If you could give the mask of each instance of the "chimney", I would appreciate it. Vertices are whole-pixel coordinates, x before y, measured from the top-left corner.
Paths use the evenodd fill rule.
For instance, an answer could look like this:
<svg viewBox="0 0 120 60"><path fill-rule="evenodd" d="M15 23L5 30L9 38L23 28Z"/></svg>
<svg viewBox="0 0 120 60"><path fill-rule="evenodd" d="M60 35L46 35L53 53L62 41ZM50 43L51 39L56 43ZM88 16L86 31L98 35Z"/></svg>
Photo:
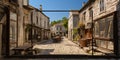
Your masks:
<svg viewBox="0 0 120 60"><path fill-rule="evenodd" d="M83 2L82 5L83 6L87 3L85 2Z"/></svg>
<svg viewBox="0 0 120 60"><path fill-rule="evenodd" d="M40 5L40 10L42 13L42 5Z"/></svg>

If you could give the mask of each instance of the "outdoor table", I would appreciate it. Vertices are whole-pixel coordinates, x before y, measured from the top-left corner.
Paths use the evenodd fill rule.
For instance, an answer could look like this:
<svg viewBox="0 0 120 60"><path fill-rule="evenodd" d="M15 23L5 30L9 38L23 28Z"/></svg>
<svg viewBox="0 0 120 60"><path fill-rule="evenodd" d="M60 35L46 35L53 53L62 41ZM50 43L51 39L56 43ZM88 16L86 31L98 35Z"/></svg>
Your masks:
<svg viewBox="0 0 120 60"><path fill-rule="evenodd" d="M30 48L32 48L32 46L28 45L26 46L20 46L12 49L15 53L16 54L25 55Z"/></svg>

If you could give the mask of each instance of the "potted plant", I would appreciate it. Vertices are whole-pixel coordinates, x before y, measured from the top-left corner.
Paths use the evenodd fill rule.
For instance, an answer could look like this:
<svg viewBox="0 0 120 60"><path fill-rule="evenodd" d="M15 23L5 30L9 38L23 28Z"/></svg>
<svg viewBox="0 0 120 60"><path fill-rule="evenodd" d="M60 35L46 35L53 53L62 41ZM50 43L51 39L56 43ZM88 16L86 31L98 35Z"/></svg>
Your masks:
<svg viewBox="0 0 120 60"><path fill-rule="evenodd" d="M79 43L80 47L86 47L87 45L87 41L84 37L85 25L85 23L84 25L81 21L78 26L79 28L78 27L80 38L82 39L79 39Z"/></svg>
<svg viewBox="0 0 120 60"><path fill-rule="evenodd" d="M74 37L74 42L77 43L78 43L78 41L80 38L79 34L76 34L75 39Z"/></svg>

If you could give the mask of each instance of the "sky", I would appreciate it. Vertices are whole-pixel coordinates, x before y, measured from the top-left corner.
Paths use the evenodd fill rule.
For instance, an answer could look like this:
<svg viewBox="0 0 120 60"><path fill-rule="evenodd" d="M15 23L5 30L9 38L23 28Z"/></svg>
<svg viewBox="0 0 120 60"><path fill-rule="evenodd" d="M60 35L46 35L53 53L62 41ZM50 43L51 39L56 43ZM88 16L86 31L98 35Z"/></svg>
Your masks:
<svg viewBox="0 0 120 60"><path fill-rule="evenodd" d="M82 8L82 3L85 2L87 2L87 0L29 0L29 4L34 7L39 9L40 7L40 5L42 5L42 9L45 10L80 10L81 6ZM45 13L50 19L50 21L59 20L63 18L61 17L68 17L69 16L69 12L42 12Z"/></svg>

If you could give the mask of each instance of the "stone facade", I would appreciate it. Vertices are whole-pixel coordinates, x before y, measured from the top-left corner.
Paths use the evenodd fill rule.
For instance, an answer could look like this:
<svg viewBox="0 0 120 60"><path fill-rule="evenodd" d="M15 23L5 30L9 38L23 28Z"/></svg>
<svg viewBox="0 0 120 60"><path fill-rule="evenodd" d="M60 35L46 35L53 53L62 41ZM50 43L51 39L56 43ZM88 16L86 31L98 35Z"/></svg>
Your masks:
<svg viewBox="0 0 120 60"><path fill-rule="evenodd" d="M3 4L3 0L1 0L0 3L0 57L2 57L3 52L3 48L2 47L4 43L2 43L3 41L3 27L5 24L6 18L7 17L5 12L4 14L5 11L4 8L5 4ZM5 2L5 1L4 0L4 2ZM1 6L1 4L2 4L2 5Z"/></svg>
<svg viewBox="0 0 120 60"><path fill-rule="evenodd" d="M68 27L68 38L69 40L73 40L74 39L73 34L74 36L73 31L73 29L77 28L77 26L79 22L78 23L79 19L79 11L77 10L72 10L74 11L71 10L69 14Z"/></svg>
<svg viewBox="0 0 120 60"><path fill-rule="evenodd" d="M50 23L49 16L48 18L45 14L41 13L42 17L41 15L41 22L42 34L43 37L42 37L44 40L48 39L49 35L48 37L50 31L49 24L50 26L49 21Z"/></svg>
<svg viewBox="0 0 120 60"><path fill-rule="evenodd" d="M92 21L94 25L93 28L94 29L93 32L94 34L93 35L96 42L96 45L99 47L105 48L106 51L106 49L111 50L115 53L116 53L115 46L117 45L115 45L117 40L115 39L113 35L114 35L113 33L114 29L113 28L115 27L113 23L115 19L113 18L115 18L114 13L115 12L117 11L117 7L119 0L110 0L112 1L106 0L102 1L101 3L104 3L102 4L100 6L100 2L102 0L89 0L82 8L80 11L79 15L80 17L80 22L83 22L85 25L85 29L90 29L88 28L92 29ZM85 35L87 35L86 33L89 31L84 31L86 32ZM113 39L114 41L112 42L111 40ZM99 10L102 8L103 10ZM89 14L93 13L92 14L92 15ZM83 37L86 38L86 37L87 36ZM101 6L102 5L102 7Z"/></svg>
<svg viewBox="0 0 120 60"><path fill-rule="evenodd" d="M1 29L0 32L1 36L0 37L1 46L0 44L0 56L3 55L8 55L9 53L8 51L7 53L5 52L9 50L10 47L10 50L13 45L14 47L18 44L14 43L11 43L13 42L11 41L16 42L16 38L17 40L16 36L17 28L16 29L17 25L16 26L17 18L17 9L18 5L17 0L16 1L10 0L11 1L7 0L1 0L0 2L1 6L0 4L1 8L1 11L0 11L2 14L1 13L0 26L1 26L0 29ZM8 22L5 20L10 20L9 24L10 22L9 28L10 26L10 32L9 30L10 34L9 36L11 37L9 38L8 38L7 34L8 35L6 32L7 30L6 29L8 25L6 23ZM4 7L5 8L9 9L9 11L4 10ZM8 40L9 39L9 44L4 44L7 43L8 43L7 39ZM2 8L4 11L2 13ZM8 19L9 18L11 19Z"/></svg>
<svg viewBox="0 0 120 60"><path fill-rule="evenodd" d="M24 8L23 9L24 13L23 22L24 27L23 25L24 31L24 35L23 33L24 37L24 42L23 43L25 44L29 42L31 42L30 36L31 38L30 34L31 34L30 28L31 22L31 12L33 9L33 7L29 6L28 2L29 1L25 0L24 0L23 4L24 2L23 6Z"/></svg>
<svg viewBox="0 0 120 60"><path fill-rule="evenodd" d="M33 29L34 27L33 33L37 33L40 32L39 34L44 34L41 31L42 29L41 25L43 24L41 23L45 21L47 23L42 26L44 26L43 28L45 31L46 33L47 31L46 35L50 33L49 30L49 18L37 9L33 7L32 7L27 3L30 1L26 0L0 0L0 58L2 54L3 55L9 55L9 54L11 55L12 54L11 49L18 46L24 46L25 43L28 42L30 36L28 36L32 33L30 31L26 31L26 29L28 25L31 26L32 22L36 24L33 24ZM10 27L9 25L10 29L10 33L9 37L10 35L9 42L8 40L7 42L8 38L6 38L8 34L6 35L7 32L5 32L9 30L6 30L7 26L6 22L8 22L5 20L10 20ZM6 9L4 12L4 6L6 7L10 7L9 8L8 10L11 12L7 13L6 14ZM42 20L41 17L42 17L45 16L44 17ZM34 14L31 13L33 12ZM9 13L9 17L8 15ZM43 16L41 16L42 14ZM45 37L44 35L43 37ZM7 44L8 42L9 44ZM10 46L8 45L10 44ZM9 52L6 52L7 51Z"/></svg>
<svg viewBox="0 0 120 60"><path fill-rule="evenodd" d="M34 24L36 28L34 29L33 30L33 35L35 36L36 35L35 39L36 38L38 38L36 39L40 41L43 40L50 39L49 36L50 34L49 29L50 31L49 24L49 17L47 17L44 13L39 10L35 8L34 7L34 11L33 9L31 13L32 13L32 23ZM39 38L41 39L38 39Z"/></svg>
<svg viewBox="0 0 120 60"><path fill-rule="evenodd" d="M117 11L117 7L118 3L119 0L110 0L112 1L105 0L104 3L104 10L102 11L100 11L100 6L98 6L98 2L100 5L100 0L99 0L94 2L93 11L93 18L95 26L94 27L95 31L94 32L94 38L99 37L98 39L95 39L97 44L97 46L105 48L111 50L113 50L114 53L117 54L117 50L116 52L117 48L115 47L119 45L115 45L118 43L116 39L116 37L115 37L113 36L117 33L113 31L117 29L114 29L116 23L114 23L116 19L114 18L116 18L115 15L117 13L113 13ZM99 38L108 38L109 41L107 41L104 39L102 39L102 41L99 40ZM97 25L101 23L102 23L102 25ZM111 39L115 40L112 42ZM102 30L99 28L104 28ZM97 32L99 29L99 33ZM105 45L100 45L103 44ZM104 16L106 17L103 17Z"/></svg>

